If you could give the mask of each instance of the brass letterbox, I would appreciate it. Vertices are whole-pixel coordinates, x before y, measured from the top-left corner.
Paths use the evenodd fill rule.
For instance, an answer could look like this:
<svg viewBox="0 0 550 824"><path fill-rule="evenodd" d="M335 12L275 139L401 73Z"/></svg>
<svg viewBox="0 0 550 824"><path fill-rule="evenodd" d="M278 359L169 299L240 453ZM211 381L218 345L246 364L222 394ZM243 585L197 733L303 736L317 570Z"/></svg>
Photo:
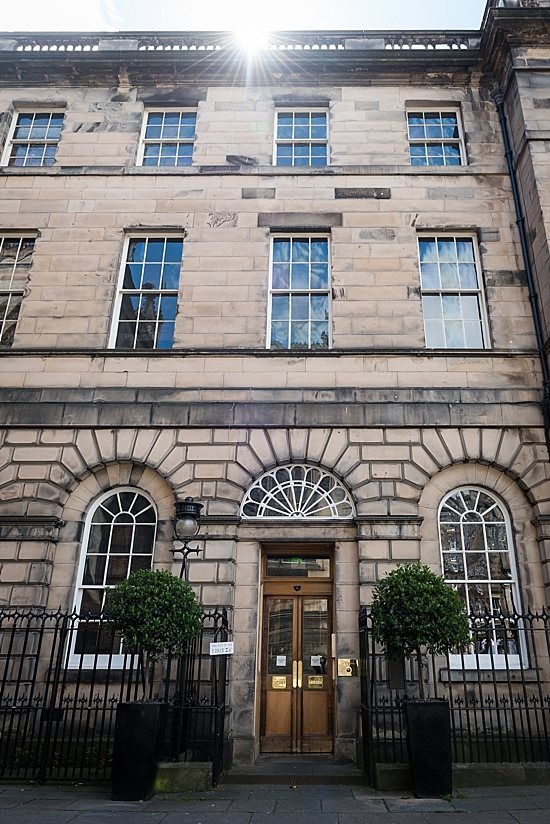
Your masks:
<svg viewBox="0 0 550 824"><path fill-rule="evenodd" d="M286 676L272 676L272 689L286 689L287 684L287 680Z"/></svg>
<svg viewBox="0 0 550 824"><path fill-rule="evenodd" d="M319 676L308 676L308 689L323 689L323 675Z"/></svg>

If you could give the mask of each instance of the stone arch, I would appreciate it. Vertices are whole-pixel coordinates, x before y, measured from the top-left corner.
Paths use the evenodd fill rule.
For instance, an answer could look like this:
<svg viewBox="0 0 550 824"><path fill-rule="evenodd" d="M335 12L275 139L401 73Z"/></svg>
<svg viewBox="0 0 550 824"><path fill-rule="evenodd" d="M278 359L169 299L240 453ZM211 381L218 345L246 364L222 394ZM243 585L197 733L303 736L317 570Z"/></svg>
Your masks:
<svg viewBox="0 0 550 824"><path fill-rule="evenodd" d="M174 494L166 480L152 468L130 462L113 462L88 472L84 478L75 484L62 510L61 516L64 522L59 533L59 540L56 547L49 597L49 606L54 607L61 605L71 607L81 550L83 526L90 508L100 495L118 487L129 486L144 490L152 499L156 507L158 518L153 567L170 569L172 565L171 551L173 531L171 519L174 512Z"/></svg>
<svg viewBox="0 0 550 824"><path fill-rule="evenodd" d="M524 606L541 606L545 600L540 554L538 549L536 529L532 522L534 515L534 509L526 494L516 480L495 467L472 462L452 465L433 475L423 489L419 504L419 515L423 520L420 528L421 542L421 561L440 574L441 570L438 529L438 509L444 496L456 488L471 485L486 489L498 498L506 509L511 521L515 556L518 569L519 581Z"/></svg>

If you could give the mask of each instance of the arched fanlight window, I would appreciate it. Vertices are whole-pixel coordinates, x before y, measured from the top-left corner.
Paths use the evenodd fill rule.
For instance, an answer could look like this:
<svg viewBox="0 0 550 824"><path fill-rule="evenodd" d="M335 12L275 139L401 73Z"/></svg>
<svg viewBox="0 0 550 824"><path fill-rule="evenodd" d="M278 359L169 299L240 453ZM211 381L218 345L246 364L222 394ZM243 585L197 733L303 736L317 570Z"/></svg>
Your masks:
<svg viewBox="0 0 550 824"><path fill-rule="evenodd" d="M520 654L525 662L526 655L520 631L521 621L517 616L520 610L517 576L509 517L503 505L492 494L481 488L470 486L457 489L445 496L439 509L439 527L443 574L445 578L459 594L472 618L473 643L469 649L449 656L452 668L505 668L516 669L521 667Z"/></svg>
<svg viewBox="0 0 550 824"><path fill-rule="evenodd" d="M353 517L354 509L349 494L338 480L324 469L301 464L293 464L272 469L256 480L246 493L241 508L241 515L246 518L263 518L284 519L288 518L315 519L319 518L346 519Z"/></svg>
<svg viewBox="0 0 550 824"><path fill-rule="evenodd" d="M439 526L444 577L455 587L470 612L482 614L513 613L519 610L517 591L517 578L513 554L509 518L504 508L497 499L484 490L476 487L464 487L447 494L441 504L439 514Z"/></svg>
<svg viewBox="0 0 550 824"><path fill-rule="evenodd" d="M132 571L151 568L157 527L157 516L154 504L146 493L131 487L122 487L102 495L90 510L85 524L76 598L76 607L82 617L87 616L88 622L80 624L73 653L102 653L117 652L108 633L102 632L98 635L89 619L102 613L104 605L106 588L124 580Z"/></svg>

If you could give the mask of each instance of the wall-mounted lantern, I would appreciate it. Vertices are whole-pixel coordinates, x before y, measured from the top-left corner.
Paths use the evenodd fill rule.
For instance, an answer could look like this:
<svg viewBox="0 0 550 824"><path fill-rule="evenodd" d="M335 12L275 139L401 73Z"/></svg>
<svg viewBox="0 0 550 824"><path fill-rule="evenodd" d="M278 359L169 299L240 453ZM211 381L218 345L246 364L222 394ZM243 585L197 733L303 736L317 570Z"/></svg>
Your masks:
<svg viewBox="0 0 550 824"><path fill-rule="evenodd" d="M175 506L174 531L175 542L171 550L175 558L175 553L179 553L183 556L180 577L188 581L188 571L187 558L190 553L194 553L198 555L203 549L199 547L191 548L187 543L198 534L200 526L200 513L203 508L203 504L193 500L190 496L183 501L176 501Z"/></svg>

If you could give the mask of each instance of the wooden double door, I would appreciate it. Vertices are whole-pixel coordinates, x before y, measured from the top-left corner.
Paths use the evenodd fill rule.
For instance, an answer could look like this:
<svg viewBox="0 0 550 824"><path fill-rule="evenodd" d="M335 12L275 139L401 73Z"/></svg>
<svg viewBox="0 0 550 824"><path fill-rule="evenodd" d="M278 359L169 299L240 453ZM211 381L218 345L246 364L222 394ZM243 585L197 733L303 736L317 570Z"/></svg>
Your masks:
<svg viewBox="0 0 550 824"><path fill-rule="evenodd" d="M332 634L332 585L327 581L300 580L296 581L265 581L264 588L261 679L261 753L331 753L333 749L333 719L334 691L333 662L331 646Z"/></svg>

